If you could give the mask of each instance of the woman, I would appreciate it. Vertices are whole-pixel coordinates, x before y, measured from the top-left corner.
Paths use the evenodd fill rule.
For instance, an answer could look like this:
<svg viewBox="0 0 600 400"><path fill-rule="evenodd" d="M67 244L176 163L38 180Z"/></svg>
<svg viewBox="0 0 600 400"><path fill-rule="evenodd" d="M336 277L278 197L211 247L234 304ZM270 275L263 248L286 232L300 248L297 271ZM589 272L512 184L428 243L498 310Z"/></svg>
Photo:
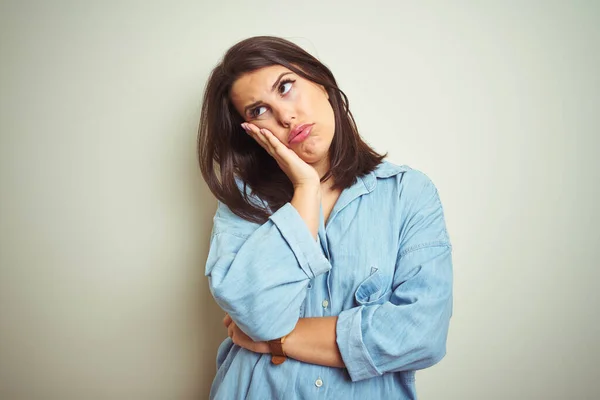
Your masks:
<svg viewBox="0 0 600 400"><path fill-rule="evenodd" d="M219 399L415 399L414 371L436 364L444 355L452 304L452 272L451 249L437 188L422 172L385 161L360 138L345 96L328 68L300 47L276 37L252 37L231 47L209 77L202 109L198 146L201 170L209 187L218 200L206 269L210 289L219 306L226 312L224 320L229 336L218 349L217 372L209 397Z"/></svg>

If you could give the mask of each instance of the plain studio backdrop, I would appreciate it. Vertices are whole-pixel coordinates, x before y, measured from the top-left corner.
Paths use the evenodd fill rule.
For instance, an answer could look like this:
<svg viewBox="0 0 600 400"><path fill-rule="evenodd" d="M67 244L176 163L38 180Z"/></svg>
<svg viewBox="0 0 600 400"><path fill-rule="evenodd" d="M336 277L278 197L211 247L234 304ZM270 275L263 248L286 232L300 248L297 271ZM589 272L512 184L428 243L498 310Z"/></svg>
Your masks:
<svg viewBox="0 0 600 400"><path fill-rule="evenodd" d="M211 298L204 270L216 202L201 178L196 158L196 139L201 99L208 74L231 44L254 35L278 35L296 42L330 67L346 93L363 137L392 161L424 171L439 188L454 249L455 297L446 357L437 365L416 375L420 399L591 399L600 397L599 249L600 49L600 3L592 1L353 2L219 1L14 1L1 2L0 22L0 398L8 400L61 399L157 400L206 399L215 371L215 350L227 333L221 323L223 313Z"/></svg>

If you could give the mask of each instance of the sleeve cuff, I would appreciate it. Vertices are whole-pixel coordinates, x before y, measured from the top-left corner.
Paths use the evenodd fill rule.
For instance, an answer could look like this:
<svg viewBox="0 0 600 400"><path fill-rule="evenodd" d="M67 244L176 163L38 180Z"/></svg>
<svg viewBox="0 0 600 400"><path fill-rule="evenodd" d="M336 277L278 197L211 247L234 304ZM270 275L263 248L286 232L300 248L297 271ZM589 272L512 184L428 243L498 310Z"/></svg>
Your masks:
<svg viewBox="0 0 600 400"><path fill-rule="evenodd" d="M375 365L363 342L362 335L362 311L364 307L361 306L342 311L338 317L336 328L336 341L347 370L352 381L358 381L382 375Z"/></svg>
<svg viewBox="0 0 600 400"><path fill-rule="evenodd" d="M290 247L305 274L311 279L330 270L331 266L326 257L325 257L317 240L314 239L303 220L295 208L288 202L278 210L270 216L270 220L274 223Z"/></svg>

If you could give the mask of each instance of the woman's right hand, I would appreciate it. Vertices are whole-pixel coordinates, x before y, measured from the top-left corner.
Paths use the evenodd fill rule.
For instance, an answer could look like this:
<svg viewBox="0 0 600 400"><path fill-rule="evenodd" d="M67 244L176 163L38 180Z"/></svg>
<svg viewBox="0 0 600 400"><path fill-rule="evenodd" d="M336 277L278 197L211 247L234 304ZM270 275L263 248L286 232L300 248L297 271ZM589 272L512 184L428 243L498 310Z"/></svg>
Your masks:
<svg viewBox="0 0 600 400"><path fill-rule="evenodd" d="M306 186L313 186L320 187L320 178L317 171L310 165L300 158L294 151L283 144L275 135L265 128L260 129L255 125L246 122L241 125L251 137L252 136L276 161L282 170L288 177L292 183L295 189Z"/></svg>
<svg viewBox="0 0 600 400"><path fill-rule="evenodd" d="M291 205L297 210L299 214L306 224L312 236L316 239L318 235L319 222L321 199L321 191L320 178L317 171L310 165L304 161L292 150L285 145L267 129L260 129L253 124L245 123L241 125L276 161L282 170L288 177L291 181L294 187L294 195L291 201Z"/></svg>

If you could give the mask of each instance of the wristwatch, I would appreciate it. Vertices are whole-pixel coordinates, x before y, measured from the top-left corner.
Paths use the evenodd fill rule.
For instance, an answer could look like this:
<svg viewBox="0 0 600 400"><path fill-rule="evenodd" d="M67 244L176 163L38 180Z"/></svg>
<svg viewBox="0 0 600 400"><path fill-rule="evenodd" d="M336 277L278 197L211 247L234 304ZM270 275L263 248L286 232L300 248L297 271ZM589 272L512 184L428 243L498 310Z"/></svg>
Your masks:
<svg viewBox="0 0 600 400"><path fill-rule="evenodd" d="M282 336L284 337L268 341L272 356L271 362L276 365L282 364L287 358L287 357L283 349L283 345L287 336L288 335Z"/></svg>

